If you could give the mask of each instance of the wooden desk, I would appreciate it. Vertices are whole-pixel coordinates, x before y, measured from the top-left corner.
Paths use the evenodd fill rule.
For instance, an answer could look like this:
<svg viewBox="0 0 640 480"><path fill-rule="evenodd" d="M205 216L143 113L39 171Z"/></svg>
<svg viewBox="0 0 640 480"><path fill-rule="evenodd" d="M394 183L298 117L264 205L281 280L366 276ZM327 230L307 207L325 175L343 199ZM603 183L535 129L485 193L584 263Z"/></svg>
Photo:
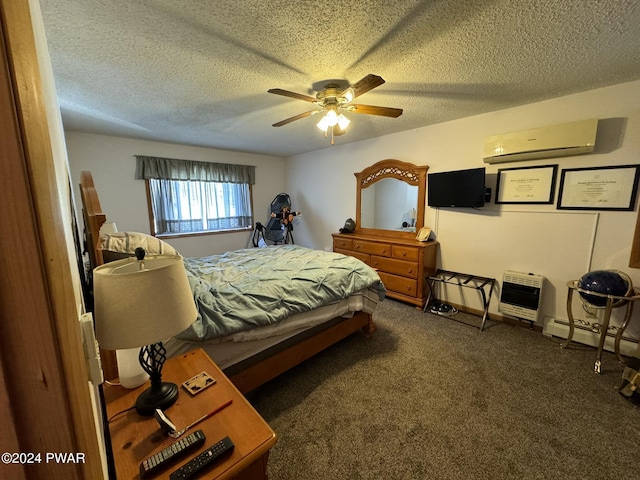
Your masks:
<svg viewBox="0 0 640 480"><path fill-rule="evenodd" d="M228 400L233 399L231 405L191 429L187 434L202 428L207 440L201 448L153 476L144 478L168 478L169 474L207 448L226 436L230 437L235 445L232 454L214 465L200 478L215 479L268 479L266 470L270 448L276 443L277 437L269 426L207 355L203 350L199 349L166 361L162 372L163 380L175 383L179 386L179 397L176 403L165 412L177 428L181 429ZM149 382L136 389L128 390L122 387L105 384L104 391L108 418L112 419L109 424L117 480L139 479L139 466L141 461L168 446L175 440L162 433L154 417L142 417L133 409L114 417L118 413L133 406L138 395L149 386ZM215 379L216 383L193 397L180 384L204 370Z"/></svg>

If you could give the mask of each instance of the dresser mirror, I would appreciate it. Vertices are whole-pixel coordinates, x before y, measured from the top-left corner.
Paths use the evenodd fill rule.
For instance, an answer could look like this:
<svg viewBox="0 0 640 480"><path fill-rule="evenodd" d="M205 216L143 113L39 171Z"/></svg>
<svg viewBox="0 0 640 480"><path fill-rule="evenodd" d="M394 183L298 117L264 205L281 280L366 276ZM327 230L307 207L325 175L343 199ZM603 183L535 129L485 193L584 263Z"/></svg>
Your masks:
<svg viewBox="0 0 640 480"><path fill-rule="evenodd" d="M379 162L355 174L357 181L356 229L358 233L409 238L415 238L417 231L424 226L424 215L427 166L419 166L409 163L391 159L387 159Z"/></svg>

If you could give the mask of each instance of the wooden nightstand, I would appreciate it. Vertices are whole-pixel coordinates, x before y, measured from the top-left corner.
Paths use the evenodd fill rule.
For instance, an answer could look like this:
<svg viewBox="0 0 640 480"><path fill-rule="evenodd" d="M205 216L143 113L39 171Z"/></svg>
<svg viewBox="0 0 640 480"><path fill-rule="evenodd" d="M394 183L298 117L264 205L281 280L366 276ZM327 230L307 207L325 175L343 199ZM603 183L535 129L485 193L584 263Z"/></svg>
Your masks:
<svg viewBox="0 0 640 480"><path fill-rule="evenodd" d="M200 478L215 479L267 479L267 463L270 449L276 442L277 436L269 426L207 355L203 350L199 349L166 361L162 373L163 381L175 382L180 388L178 401L165 412L177 428L181 429L230 399L232 404L208 419L193 427L188 433L202 429L207 439L203 446L154 476L144 478L168 478L169 474L207 448L226 436L230 437L235 445L232 454L214 465ZM141 461L168 446L175 440L162 433L154 417L142 417L133 409L112 418L109 425L115 468L118 480L139 479L139 468ZM149 386L148 382L136 389L128 390L119 386L104 385L104 392L108 419L133 406L138 395ZM193 397L180 384L203 371L212 376L217 382Z"/></svg>

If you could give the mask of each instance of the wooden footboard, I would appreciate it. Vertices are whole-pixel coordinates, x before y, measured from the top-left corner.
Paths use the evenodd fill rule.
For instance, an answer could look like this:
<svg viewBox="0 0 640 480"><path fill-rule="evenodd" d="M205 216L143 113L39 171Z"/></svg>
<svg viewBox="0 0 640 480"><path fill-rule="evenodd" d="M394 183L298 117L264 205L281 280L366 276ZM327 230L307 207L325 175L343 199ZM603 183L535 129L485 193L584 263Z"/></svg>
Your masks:
<svg viewBox="0 0 640 480"><path fill-rule="evenodd" d="M313 336L302 341L239 372L228 376L233 383L244 395L313 356L350 335L360 330L367 336L371 336L376 328L371 315L364 312L358 312L352 317L344 320L324 330Z"/></svg>

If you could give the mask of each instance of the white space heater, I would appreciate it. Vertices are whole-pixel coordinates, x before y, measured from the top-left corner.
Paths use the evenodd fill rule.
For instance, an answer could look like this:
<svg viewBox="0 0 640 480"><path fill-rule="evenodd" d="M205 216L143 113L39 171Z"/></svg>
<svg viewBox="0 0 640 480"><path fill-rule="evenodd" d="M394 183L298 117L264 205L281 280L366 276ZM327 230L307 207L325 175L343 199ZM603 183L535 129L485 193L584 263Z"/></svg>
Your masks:
<svg viewBox="0 0 640 480"><path fill-rule="evenodd" d="M507 270L504 272L499 307L499 311L503 313L534 322L538 320L541 296L544 280L544 276Z"/></svg>

